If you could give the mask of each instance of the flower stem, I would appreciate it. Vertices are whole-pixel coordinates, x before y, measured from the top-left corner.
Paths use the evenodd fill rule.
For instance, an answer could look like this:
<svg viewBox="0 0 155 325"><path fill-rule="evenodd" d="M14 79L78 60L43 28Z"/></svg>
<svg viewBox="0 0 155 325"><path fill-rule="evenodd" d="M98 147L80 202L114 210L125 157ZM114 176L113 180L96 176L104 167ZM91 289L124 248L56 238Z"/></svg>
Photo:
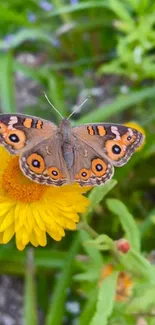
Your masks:
<svg viewBox="0 0 155 325"><path fill-rule="evenodd" d="M79 222L78 229L82 229L86 231L92 238L97 238L99 235L96 231L91 228L87 223L83 222L81 222L80 224Z"/></svg>

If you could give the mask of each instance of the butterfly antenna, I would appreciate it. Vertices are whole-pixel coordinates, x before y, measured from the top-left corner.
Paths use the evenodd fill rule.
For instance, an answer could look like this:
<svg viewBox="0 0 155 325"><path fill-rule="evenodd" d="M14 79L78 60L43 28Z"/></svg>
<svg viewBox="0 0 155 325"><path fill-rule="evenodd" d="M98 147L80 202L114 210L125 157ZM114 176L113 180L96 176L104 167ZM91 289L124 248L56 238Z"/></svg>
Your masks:
<svg viewBox="0 0 155 325"><path fill-rule="evenodd" d="M88 99L89 97L85 99L80 105L76 107L74 111L71 113L67 119L68 121L72 115L80 108L84 105L87 100L88 102Z"/></svg>
<svg viewBox="0 0 155 325"><path fill-rule="evenodd" d="M45 98L46 98L48 102L56 112L60 115L63 120L64 117L62 115L55 107L50 101L46 93L44 91Z"/></svg>

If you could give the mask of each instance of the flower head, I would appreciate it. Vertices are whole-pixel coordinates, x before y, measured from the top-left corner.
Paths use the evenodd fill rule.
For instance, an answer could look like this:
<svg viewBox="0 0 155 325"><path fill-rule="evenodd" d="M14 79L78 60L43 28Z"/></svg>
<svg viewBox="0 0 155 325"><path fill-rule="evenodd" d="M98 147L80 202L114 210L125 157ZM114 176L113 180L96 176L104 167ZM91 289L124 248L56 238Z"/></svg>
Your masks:
<svg viewBox="0 0 155 325"><path fill-rule="evenodd" d="M139 131L144 135L145 135L145 131L138 123L134 122L130 121L132 122L125 123L124 125L135 129ZM136 151L140 151L143 147L145 144L145 140L144 140L141 146L136 149Z"/></svg>
<svg viewBox="0 0 155 325"><path fill-rule="evenodd" d="M118 301L125 301L130 297L132 292L133 282L129 273L125 272L119 272L117 283L117 286L115 300ZM100 277L100 281L99 284L101 284L104 279L110 275L114 270L114 265L110 264L107 264L101 271Z"/></svg>
<svg viewBox="0 0 155 325"><path fill-rule="evenodd" d="M81 194L88 191L88 187L81 187L77 184L67 185L60 187L42 185L34 182L26 178L21 171L19 167L19 157L13 157L2 147L0 147L1 164L0 171L0 243L7 244L15 234L17 248L22 251L29 242L33 245L37 247L38 245L45 246L47 241L46 238L46 232L54 239L58 242L65 234L64 229L76 230L76 224L79 220L78 213L84 212L89 204L88 199Z"/></svg>

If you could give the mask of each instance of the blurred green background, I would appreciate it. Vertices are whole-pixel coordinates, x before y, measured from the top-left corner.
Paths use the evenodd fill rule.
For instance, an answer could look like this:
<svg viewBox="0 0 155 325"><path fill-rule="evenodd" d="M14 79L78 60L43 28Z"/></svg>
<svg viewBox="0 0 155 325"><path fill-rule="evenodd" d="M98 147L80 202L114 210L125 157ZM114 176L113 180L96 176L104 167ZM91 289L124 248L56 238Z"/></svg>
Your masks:
<svg viewBox="0 0 155 325"><path fill-rule="evenodd" d="M151 262L155 245L155 2L150 0L69 0L29 0L25 1L17 0L0 0L0 108L3 113L12 113L21 112L46 118L58 123L59 117L48 103L44 96L44 91L63 116L68 116L76 106L89 97L88 102L73 115L73 124L93 122L109 122L122 123L134 121L144 129L146 136L145 146L135 155L127 165L115 172L117 183L113 181L100 190L96 189L90 195L92 206L88 219L90 227L100 234L104 233L114 240L124 237L130 238L135 237L141 247L141 251L135 253L129 259L116 261L112 253L99 251L102 247L97 243L88 245L84 243L91 238L86 231L68 232L65 238L59 244L50 239L47 248L27 249L23 252L18 252L13 242L0 248L0 273L17 276L16 281L25 281L24 306L24 319L26 325L44 324L49 325L71 324L76 325L140 325L140 318L145 319L146 325L155 325L155 269L147 260L149 255ZM134 279L135 288L128 302L114 302L115 273L100 291L98 284L101 268L107 263L115 262L117 270L128 270ZM26 267L28 254L33 254L33 265ZM16 325L22 323L16 319Z"/></svg>

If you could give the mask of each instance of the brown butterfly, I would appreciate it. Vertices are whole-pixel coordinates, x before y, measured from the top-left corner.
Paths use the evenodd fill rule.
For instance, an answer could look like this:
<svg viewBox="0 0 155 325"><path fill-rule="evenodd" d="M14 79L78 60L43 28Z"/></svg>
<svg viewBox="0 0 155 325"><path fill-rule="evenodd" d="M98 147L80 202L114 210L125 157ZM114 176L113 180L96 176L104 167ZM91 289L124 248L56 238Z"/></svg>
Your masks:
<svg viewBox="0 0 155 325"><path fill-rule="evenodd" d="M63 119L58 127L52 122L36 117L18 114L0 114L0 144L4 146L11 154L20 156L19 161L20 167L24 175L35 182L42 184L59 186L76 182L81 186L100 185L105 183L112 178L114 171L113 166L120 167L127 163L137 147L142 144L144 137L140 132L135 129L121 125L105 123L87 124L75 127L71 127L70 123L68 119Z"/></svg>

